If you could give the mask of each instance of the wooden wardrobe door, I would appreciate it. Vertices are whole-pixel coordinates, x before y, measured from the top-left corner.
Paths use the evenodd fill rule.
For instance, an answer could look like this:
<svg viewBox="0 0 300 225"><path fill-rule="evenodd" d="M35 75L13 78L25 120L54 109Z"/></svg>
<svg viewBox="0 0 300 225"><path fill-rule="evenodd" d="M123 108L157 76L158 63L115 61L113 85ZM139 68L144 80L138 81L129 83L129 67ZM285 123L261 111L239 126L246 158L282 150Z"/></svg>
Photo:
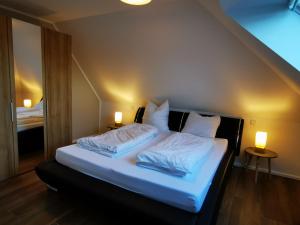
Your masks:
<svg viewBox="0 0 300 225"><path fill-rule="evenodd" d="M12 92L14 89L14 85L12 81L13 73L13 67L12 44L12 22L11 18L4 16L0 16L0 180L7 178L15 173L15 169L14 138L14 124L12 123L14 110L13 105L14 101Z"/></svg>
<svg viewBox="0 0 300 225"><path fill-rule="evenodd" d="M71 106L72 100L71 83L72 67L71 44L71 36L54 31L46 28L42 28L42 45L43 59L44 83L45 91L44 95L46 102L46 131L45 129L46 149L47 159L54 157L57 148L71 144L72 140L72 128L71 130L72 118Z"/></svg>

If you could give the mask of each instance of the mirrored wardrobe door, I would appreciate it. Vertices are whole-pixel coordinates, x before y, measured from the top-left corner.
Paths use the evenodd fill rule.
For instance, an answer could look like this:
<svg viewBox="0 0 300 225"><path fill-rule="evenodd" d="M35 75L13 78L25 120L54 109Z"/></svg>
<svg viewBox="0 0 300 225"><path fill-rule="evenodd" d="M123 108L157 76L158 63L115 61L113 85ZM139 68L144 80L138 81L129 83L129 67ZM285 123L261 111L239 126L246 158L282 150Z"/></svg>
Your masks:
<svg viewBox="0 0 300 225"><path fill-rule="evenodd" d="M34 169L35 166L44 160L45 153L44 144L44 101L43 95L44 91L43 78L42 53L41 36L41 27L12 18L13 53L14 59L14 69L16 112L16 119L17 123L16 130L16 138L18 146L17 150L18 166L17 173L23 173Z"/></svg>

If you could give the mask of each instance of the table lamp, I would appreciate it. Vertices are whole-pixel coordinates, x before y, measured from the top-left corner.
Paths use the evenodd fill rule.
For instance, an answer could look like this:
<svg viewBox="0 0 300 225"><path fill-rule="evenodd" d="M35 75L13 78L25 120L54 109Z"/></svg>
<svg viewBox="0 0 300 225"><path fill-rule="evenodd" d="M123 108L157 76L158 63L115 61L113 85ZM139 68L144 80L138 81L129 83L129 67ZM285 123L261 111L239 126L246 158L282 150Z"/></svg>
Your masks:
<svg viewBox="0 0 300 225"><path fill-rule="evenodd" d="M264 153L265 152L265 148L267 143L267 132L257 131L256 134L255 142L256 152L260 153Z"/></svg>
<svg viewBox="0 0 300 225"><path fill-rule="evenodd" d="M115 126L119 127L120 126L122 125L122 112L115 112Z"/></svg>

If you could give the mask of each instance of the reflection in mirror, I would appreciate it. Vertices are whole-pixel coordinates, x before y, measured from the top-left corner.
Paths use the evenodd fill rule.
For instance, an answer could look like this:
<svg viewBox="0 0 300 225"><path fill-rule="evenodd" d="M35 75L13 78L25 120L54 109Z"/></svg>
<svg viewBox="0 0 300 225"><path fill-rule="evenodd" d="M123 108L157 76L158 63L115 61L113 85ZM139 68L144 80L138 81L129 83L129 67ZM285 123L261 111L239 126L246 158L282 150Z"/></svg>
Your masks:
<svg viewBox="0 0 300 225"><path fill-rule="evenodd" d="M19 20L13 19L12 27L13 35L14 68L15 78L15 86L17 121L17 130L19 169L18 173L23 173L32 170L38 163L44 159L44 124L43 101L43 89L42 66L41 33L41 27L27 23Z"/></svg>
<svg viewBox="0 0 300 225"><path fill-rule="evenodd" d="M292 10L293 10L299 14L300 14L300 1L298 0L290 0L289 4L289 8Z"/></svg>

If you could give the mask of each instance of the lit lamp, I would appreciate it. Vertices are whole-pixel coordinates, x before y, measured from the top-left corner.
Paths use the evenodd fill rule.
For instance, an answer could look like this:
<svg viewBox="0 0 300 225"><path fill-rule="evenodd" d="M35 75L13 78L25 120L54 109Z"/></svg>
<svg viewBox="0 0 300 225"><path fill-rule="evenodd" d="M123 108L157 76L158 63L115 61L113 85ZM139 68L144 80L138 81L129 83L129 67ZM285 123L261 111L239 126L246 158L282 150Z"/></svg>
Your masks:
<svg viewBox="0 0 300 225"><path fill-rule="evenodd" d="M115 126L119 127L120 126L122 125L122 112L115 112Z"/></svg>
<svg viewBox="0 0 300 225"><path fill-rule="evenodd" d="M255 142L256 152L260 153L264 153L265 151L265 149L267 141L267 132L257 131L256 134Z"/></svg>
<svg viewBox="0 0 300 225"><path fill-rule="evenodd" d="M132 5L144 5L148 4L153 0L121 0L121 2Z"/></svg>
<svg viewBox="0 0 300 225"><path fill-rule="evenodd" d="M24 105L24 107L27 108L31 108L32 107L32 103L31 99L24 99L24 103L23 101Z"/></svg>

